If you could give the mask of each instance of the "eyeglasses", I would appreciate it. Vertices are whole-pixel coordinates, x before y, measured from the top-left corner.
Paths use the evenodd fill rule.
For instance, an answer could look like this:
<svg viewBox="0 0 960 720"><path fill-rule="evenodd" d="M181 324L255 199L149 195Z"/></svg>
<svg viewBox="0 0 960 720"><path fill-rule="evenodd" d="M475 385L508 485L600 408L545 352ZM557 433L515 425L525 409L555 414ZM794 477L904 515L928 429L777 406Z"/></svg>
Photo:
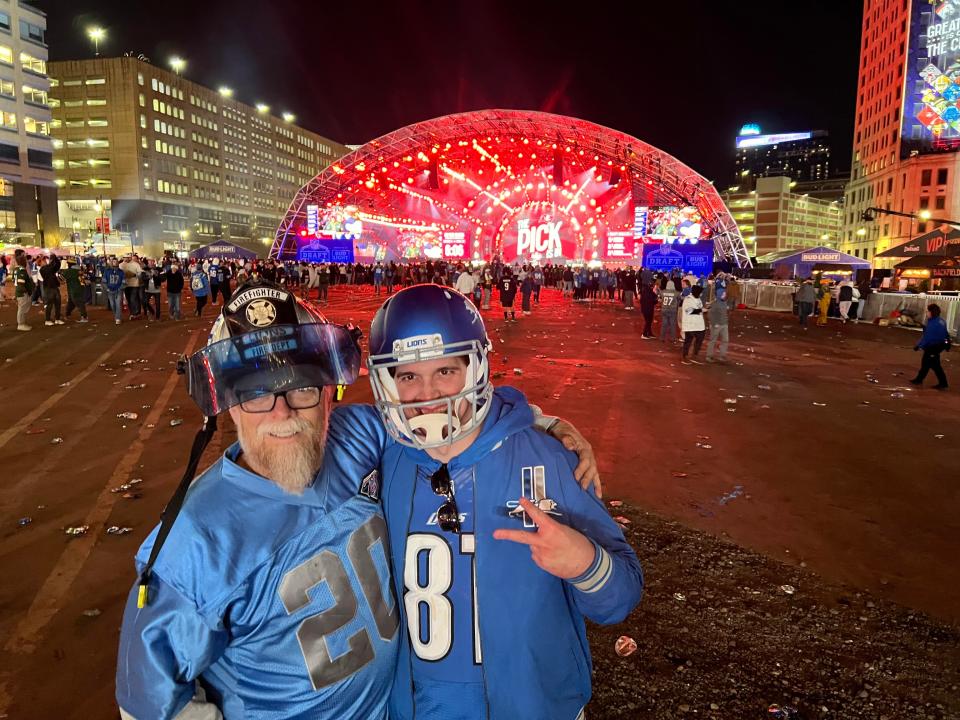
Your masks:
<svg viewBox="0 0 960 720"><path fill-rule="evenodd" d="M445 501L436 512L438 524L442 531L460 534L461 530L458 508L453 493L452 481L446 464L442 464L438 470L431 475L431 487L435 494L446 498L446 503Z"/></svg>
<svg viewBox="0 0 960 720"><path fill-rule="evenodd" d="M311 408L317 406L321 400L322 391L321 387L311 386L302 388L293 389L281 392L272 393L255 390L240 394L240 407L244 412L253 413L268 413L274 409L277 397L283 396L288 407L293 410L299 410Z"/></svg>

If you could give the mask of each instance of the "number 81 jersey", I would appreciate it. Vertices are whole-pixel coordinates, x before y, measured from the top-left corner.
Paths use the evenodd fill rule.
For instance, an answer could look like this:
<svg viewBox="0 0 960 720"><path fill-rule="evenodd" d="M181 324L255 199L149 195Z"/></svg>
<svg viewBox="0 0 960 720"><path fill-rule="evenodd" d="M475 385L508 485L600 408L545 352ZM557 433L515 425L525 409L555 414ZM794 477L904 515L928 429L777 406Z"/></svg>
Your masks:
<svg viewBox="0 0 960 720"><path fill-rule="evenodd" d="M124 615L117 675L117 698L124 716L139 720L175 718L191 703L197 682L227 719L297 718L302 720L383 719L395 667L399 610L390 589L386 527L378 503L359 494L326 509L323 484L295 497L233 463L227 455L196 482L155 566L148 606L138 610L134 586ZM155 538L155 530L138 552L138 566L143 566Z"/></svg>

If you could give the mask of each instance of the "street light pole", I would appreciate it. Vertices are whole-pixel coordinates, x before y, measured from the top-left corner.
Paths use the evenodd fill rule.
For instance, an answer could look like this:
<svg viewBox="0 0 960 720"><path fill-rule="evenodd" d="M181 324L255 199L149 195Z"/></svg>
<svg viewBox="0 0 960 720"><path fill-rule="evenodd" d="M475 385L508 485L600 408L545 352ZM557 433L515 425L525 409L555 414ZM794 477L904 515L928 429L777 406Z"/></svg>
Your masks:
<svg viewBox="0 0 960 720"><path fill-rule="evenodd" d="M105 210L103 202L102 194L97 197L97 207L100 212L100 227L102 243L103 257L105 261L107 256L106 250L105 235Z"/></svg>

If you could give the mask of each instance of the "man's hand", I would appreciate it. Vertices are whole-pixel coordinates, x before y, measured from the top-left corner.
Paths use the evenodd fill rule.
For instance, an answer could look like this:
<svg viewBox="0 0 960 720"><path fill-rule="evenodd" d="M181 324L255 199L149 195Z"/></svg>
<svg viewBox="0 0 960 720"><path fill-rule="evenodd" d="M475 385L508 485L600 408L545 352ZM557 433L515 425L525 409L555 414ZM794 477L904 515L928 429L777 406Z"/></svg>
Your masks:
<svg viewBox="0 0 960 720"><path fill-rule="evenodd" d="M493 535L495 539L512 541L530 546L532 558L535 564L543 570L562 579L576 578L586 572L594 562L596 551L594 544L579 532L557 521L534 505L527 498L520 498L519 503L528 516L538 527L537 531L501 529L495 530Z"/></svg>
<svg viewBox="0 0 960 720"><path fill-rule="evenodd" d="M579 460L578 464L574 472L575 478L586 491L592 483L598 498L602 498L602 486L596 458L591 445L572 424L560 418L550 430L550 434L562 443L566 449L577 453Z"/></svg>

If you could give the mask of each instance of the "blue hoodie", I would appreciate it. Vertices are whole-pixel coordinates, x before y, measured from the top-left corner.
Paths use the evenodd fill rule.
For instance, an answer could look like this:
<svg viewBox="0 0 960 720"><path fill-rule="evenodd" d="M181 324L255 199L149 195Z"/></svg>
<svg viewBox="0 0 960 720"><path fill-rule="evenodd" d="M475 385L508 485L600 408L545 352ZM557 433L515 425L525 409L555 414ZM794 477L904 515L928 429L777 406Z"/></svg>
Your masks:
<svg viewBox="0 0 960 720"><path fill-rule="evenodd" d="M435 513L445 499L432 493L429 476L441 466L424 451L394 444L383 454L384 500L396 594L417 625L410 633L407 612L401 613L401 638L398 667L390 704L390 720L437 717L453 720L477 719L574 720L591 697L591 662L583 617L602 623L621 622L640 600L643 581L639 561L604 506L595 496L581 489L572 475L577 460L558 441L532 428L533 414L523 394L511 388L497 388L480 434L468 449L448 463L463 528L459 537L438 528ZM507 516L521 494L557 501L558 520L579 530L596 544L594 564L580 577L564 581L535 566L528 546L492 538L495 528L524 528L524 518Z"/></svg>
<svg viewBox="0 0 960 720"><path fill-rule="evenodd" d="M949 333L944 320L941 316L937 316L928 320L924 328L922 337L915 347L918 349L923 349L936 346L941 345L949 341Z"/></svg>

